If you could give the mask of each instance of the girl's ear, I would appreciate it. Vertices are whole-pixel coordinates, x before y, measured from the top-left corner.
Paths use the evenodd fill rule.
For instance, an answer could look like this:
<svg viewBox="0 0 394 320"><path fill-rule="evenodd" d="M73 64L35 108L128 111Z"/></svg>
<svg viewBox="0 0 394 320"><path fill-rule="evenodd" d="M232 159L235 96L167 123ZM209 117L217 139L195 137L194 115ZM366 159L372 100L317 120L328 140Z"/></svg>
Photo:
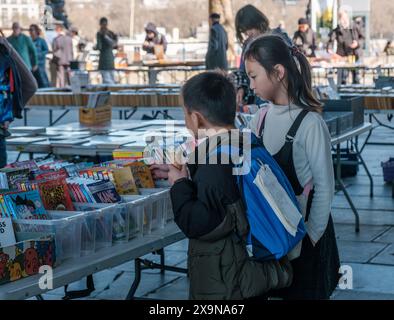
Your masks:
<svg viewBox="0 0 394 320"><path fill-rule="evenodd" d="M278 64L274 66L274 72L276 80L278 80L280 82L284 80L285 76L285 69L283 65L279 64Z"/></svg>

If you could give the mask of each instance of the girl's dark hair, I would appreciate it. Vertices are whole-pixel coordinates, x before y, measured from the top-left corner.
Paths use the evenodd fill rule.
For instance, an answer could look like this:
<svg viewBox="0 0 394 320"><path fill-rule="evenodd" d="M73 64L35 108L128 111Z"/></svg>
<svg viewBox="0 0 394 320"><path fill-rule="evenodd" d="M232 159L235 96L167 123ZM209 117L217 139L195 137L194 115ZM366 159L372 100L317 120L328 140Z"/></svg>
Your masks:
<svg viewBox="0 0 394 320"><path fill-rule="evenodd" d="M285 67L286 73L287 89L290 102L310 111L317 112L322 112L322 105L313 94L312 87L312 79L310 66L308 61L304 55L294 46L289 46L280 35L263 35L249 44L245 54L245 60L255 59L265 70L270 77L274 71L274 66L279 64Z"/></svg>
<svg viewBox="0 0 394 320"><path fill-rule="evenodd" d="M31 24L29 28L29 29L33 29L37 34L38 35L42 34L41 33L41 30L37 24Z"/></svg>
<svg viewBox="0 0 394 320"><path fill-rule="evenodd" d="M236 36L239 42L243 45L244 41L242 34L248 30L255 29L259 30L263 34L270 30L269 25L269 19L258 9L252 5L246 5L239 10L236 15L235 20Z"/></svg>

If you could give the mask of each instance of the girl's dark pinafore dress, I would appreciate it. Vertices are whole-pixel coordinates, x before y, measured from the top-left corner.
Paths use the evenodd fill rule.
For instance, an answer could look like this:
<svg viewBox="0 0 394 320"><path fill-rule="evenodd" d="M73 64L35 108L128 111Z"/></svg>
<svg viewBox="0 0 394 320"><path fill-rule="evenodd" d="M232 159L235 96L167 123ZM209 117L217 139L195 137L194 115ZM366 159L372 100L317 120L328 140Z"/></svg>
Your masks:
<svg viewBox="0 0 394 320"><path fill-rule="evenodd" d="M330 215L327 227L321 238L314 247L308 235L307 234L303 240L301 252L300 256L292 261L294 276L292 285L288 288L270 292L267 296L278 297L291 300L295 299L299 300L304 299L329 299L336 287L340 277L339 271L340 265L339 255L336 241L333 221L330 213ZM293 160L293 140L303 120L309 111L303 110L297 117L286 136L285 144L278 153L273 156L286 175L291 184L296 195L298 196L302 194L304 189L299 182L296 173ZM313 189L308 197L306 216L305 221L309 218L314 191ZM264 117L259 132L263 146L264 145L262 136L265 124L265 119Z"/></svg>

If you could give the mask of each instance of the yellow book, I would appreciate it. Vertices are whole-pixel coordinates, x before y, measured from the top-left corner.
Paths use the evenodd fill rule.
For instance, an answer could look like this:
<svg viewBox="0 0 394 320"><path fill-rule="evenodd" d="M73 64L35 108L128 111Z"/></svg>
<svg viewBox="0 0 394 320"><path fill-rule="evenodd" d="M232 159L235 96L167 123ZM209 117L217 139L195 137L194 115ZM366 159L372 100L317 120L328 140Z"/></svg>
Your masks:
<svg viewBox="0 0 394 320"><path fill-rule="evenodd" d="M143 162L139 161L135 161L137 162L133 162L125 164L125 167L127 167L131 169L132 174L135 179L136 184L138 188L155 188L155 184L150 170L148 166Z"/></svg>
<svg viewBox="0 0 394 320"><path fill-rule="evenodd" d="M114 178L115 182L116 189L120 195L138 195L139 193L133 174L129 167L125 167L123 168L115 168L111 170Z"/></svg>

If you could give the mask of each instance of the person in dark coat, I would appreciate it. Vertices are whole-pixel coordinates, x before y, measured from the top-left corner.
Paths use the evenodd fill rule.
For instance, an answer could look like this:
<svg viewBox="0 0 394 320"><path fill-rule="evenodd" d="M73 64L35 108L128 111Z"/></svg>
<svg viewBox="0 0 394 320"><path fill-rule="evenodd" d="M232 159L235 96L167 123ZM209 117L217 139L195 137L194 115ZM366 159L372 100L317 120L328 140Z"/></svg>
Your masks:
<svg viewBox="0 0 394 320"><path fill-rule="evenodd" d="M329 41L327 45L327 51L331 53L335 40L337 43L337 54L343 57L355 56L355 61L358 61L360 57L363 44L365 37L361 29L356 24L351 22L348 12L342 10L339 14L339 24L329 35ZM339 84L346 84L346 79L348 75L348 70L338 70L338 78ZM352 73L353 77L353 83L358 85L359 81L358 71L353 69Z"/></svg>
<svg viewBox="0 0 394 320"><path fill-rule="evenodd" d="M103 79L103 83L108 84L114 84L115 82L114 74L115 66L114 62L115 58L114 57L113 50L117 48L118 44L118 38L115 33L108 29L108 19L104 17L100 19L100 30L97 32L96 37L97 44L96 49L100 51L99 61L99 65L98 67L101 73Z"/></svg>
<svg viewBox="0 0 394 320"><path fill-rule="evenodd" d="M294 45L307 57L315 57L316 43L316 39L315 32L310 28L309 21L305 18L300 18L298 21L298 30L294 33L293 40Z"/></svg>
<svg viewBox="0 0 394 320"><path fill-rule="evenodd" d="M151 22L150 22L145 26L146 37L142 47L144 51L145 51L149 54L155 54L155 45L162 45L164 53L166 52L167 48L167 41L165 36L158 32L157 27Z"/></svg>
<svg viewBox="0 0 394 320"><path fill-rule="evenodd" d="M210 22L211 26L209 38L208 49L205 60L206 64L206 70L212 70L218 68L224 70L228 69L227 53L228 45L228 39L226 31L220 23L220 15L216 13L210 14Z"/></svg>

